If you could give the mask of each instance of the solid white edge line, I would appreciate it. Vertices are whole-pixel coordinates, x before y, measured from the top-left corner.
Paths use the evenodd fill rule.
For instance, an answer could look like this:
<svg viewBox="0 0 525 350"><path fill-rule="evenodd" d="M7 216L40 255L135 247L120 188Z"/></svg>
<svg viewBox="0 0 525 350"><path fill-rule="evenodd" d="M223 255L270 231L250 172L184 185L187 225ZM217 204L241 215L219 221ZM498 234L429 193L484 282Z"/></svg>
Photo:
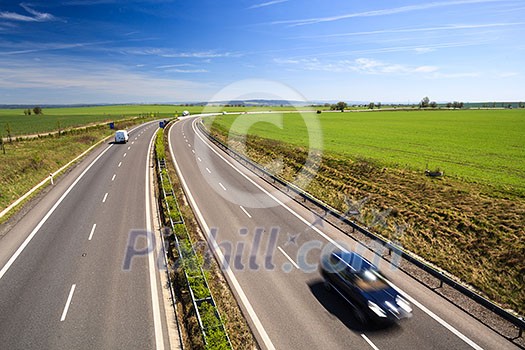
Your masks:
<svg viewBox="0 0 525 350"><path fill-rule="evenodd" d="M148 259L150 283L151 297L153 315L155 334L156 349L160 350L164 350L164 342L161 317L157 284L155 249L154 243L155 241L152 235L152 227L150 188L150 156L153 144L157 131L155 131L149 143L146 161L145 192L146 218L147 246L152 248L152 250L148 255Z"/></svg>
<svg viewBox="0 0 525 350"><path fill-rule="evenodd" d="M60 204L71 191L74 187L80 180L89 170L114 144L110 144L107 148L98 155L90 164L77 178L70 186L55 203L51 209L50 209L24 241L3 267L0 271L0 280L10 267L22 252L32 239L39 230L52 214Z"/></svg>
<svg viewBox="0 0 525 350"><path fill-rule="evenodd" d="M222 268L224 272L228 277L241 302L244 306L253 324L267 349L274 350L275 348L272 342L243 290L235 276L229 265ZM175 166L186 195L207 237L207 240L219 260L224 262L225 258L221 250L213 236L210 233L210 229L203 216L192 194L191 193L179 166L176 160L171 141L171 137L168 137L169 148L172 155L172 160Z"/></svg>
<svg viewBox="0 0 525 350"><path fill-rule="evenodd" d="M293 215L317 233L340 249L345 249L336 242L317 228L318 227L313 226L305 219L257 183L237 168L230 162L220 154L211 146L205 140L199 133L195 125L198 119L197 118L192 121L192 128L194 132L203 142L211 150L217 155L226 163L255 186L275 201ZM393 286L405 296L415 305L429 316L435 320L462 340L476 350L484 350L480 346L442 319L420 303L400 290L398 287L391 283Z"/></svg>
<svg viewBox="0 0 525 350"><path fill-rule="evenodd" d="M278 247L279 251L291 262L293 266L300 270L300 268L291 258L279 245Z"/></svg>
<svg viewBox="0 0 525 350"><path fill-rule="evenodd" d="M105 202L108 196L108 193L105 193L104 197L102 201L102 203L106 203Z"/></svg>
<svg viewBox="0 0 525 350"><path fill-rule="evenodd" d="M243 206L240 206L240 208L249 218L253 218L252 217L248 212Z"/></svg>
<svg viewBox="0 0 525 350"><path fill-rule="evenodd" d="M361 334L361 337L375 350L379 350L379 349L365 334Z"/></svg>
<svg viewBox="0 0 525 350"><path fill-rule="evenodd" d="M89 242L91 240L95 231L97 225L95 224L94 223L92 229L88 238Z"/></svg>
<svg viewBox="0 0 525 350"><path fill-rule="evenodd" d="M66 318L69 307L72 300L73 294L75 290L76 286L76 284L73 284L72 286L66 302L62 315L60 321L63 322Z"/></svg>

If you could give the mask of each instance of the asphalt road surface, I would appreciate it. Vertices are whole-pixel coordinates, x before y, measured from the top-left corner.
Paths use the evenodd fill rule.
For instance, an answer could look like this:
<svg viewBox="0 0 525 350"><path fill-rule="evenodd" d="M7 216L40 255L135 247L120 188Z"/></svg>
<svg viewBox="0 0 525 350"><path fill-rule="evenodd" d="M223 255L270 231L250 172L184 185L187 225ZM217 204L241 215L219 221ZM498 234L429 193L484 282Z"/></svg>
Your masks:
<svg viewBox="0 0 525 350"><path fill-rule="evenodd" d="M158 123L143 124L130 132L128 144L115 144L108 142L99 147L58 181L14 227L5 228L0 243L0 349L166 349L170 347L168 339L158 273L154 254L146 254L148 232L151 228L151 211L149 194L148 149Z"/></svg>
<svg viewBox="0 0 525 350"><path fill-rule="evenodd" d="M216 254L227 262L224 271L261 346L270 349L514 349L514 345L447 301L382 260L377 260L381 269L397 287L406 293L413 306L413 317L391 326L360 326L345 301L334 293L325 291L317 266L323 248L334 242L361 251L354 241L338 230L322 221L298 203L293 202L212 145L196 128L197 118L185 118L171 127L169 137L171 150L189 201L206 233L216 239ZM367 257L371 260L375 257L366 252Z"/></svg>

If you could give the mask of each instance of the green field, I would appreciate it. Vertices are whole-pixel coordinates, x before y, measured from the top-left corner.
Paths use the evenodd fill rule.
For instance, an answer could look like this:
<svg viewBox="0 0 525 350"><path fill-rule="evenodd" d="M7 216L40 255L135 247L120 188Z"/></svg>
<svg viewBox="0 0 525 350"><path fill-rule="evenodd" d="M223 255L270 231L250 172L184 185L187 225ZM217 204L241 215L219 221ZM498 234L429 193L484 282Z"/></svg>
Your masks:
<svg viewBox="0 0 525 350"><path fill-rule="evenodd" d="M371 159L385 166L398 167L424 171L427 167L432 170L439 168L448 176L458 177L473 182L480 182L525 193L525 110L507 110L399 111L304 114L305 118L319 118L323 138L323 153L330 153L352 159ZM283 114L284 129L281 129L271 123L259 122L252 125L254 119L261 120L276 120L282 117L275 115L244 115L236 121L237 115L228 115L219 117L214 120L214 126L235 133L251 125L248 132L264 138L276 139L294 145L304 147L308 146L308 135L305 123L299 114ZM235 120L235 127L230 127Z"/></svg>
<svg viewBox="0 0 525 350"><path fill-rule="evenodd" d="M172 117L180 114L186 110L193 114L203 111L208 112L206 113L224 111L232 112L250 110L289 109L294 109L289 107L233 107L211 106L207 107L199 106L169 105L113 105L109 106L72 107L50 108L43 108L43 115L24 115L24 109L0 109L0 135L6 138L7 134L6 126L10 127L12 136L27 135L51 132L56 130L82 126L84 125L102 123L124 119L139 116L153 115L163 118Z"/></svg>
<svg viewBox="0 0 525 350"><path fill-rule="evenodd" d="M60 129L83 126L83 125L100 123L114 121L137 116L154 114L160 117L173 117L178 111L179 115L183 110L200 111L203 107L188 107L168 105L117 105L113 106L76 107L58 108L43 108L43 115L34 115L26 116L23 109L0 109L0 133L3 137L7 136L6 126L9 124L12 136L45 133Z"/></svg>

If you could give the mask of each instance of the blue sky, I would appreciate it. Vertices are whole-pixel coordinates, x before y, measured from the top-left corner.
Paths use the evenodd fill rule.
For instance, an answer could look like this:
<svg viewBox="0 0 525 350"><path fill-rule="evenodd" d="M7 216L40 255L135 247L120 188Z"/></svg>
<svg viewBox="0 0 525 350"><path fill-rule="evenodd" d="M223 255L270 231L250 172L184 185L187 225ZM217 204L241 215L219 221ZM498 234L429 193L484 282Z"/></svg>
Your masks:
<svg viewBox="0 0 525 350"><path fill-rule="evenodd" d="M76 0L16 2L0 0L0 103L145 103L213 100L225 86L241 81L251 97L269 98L262 93L258 94L259 78L287 87L273 93L275 98L294 98L293 90L309 101L330 100L390 102L419 102L425 95L436 101L525 101L525 2L521 0L443 0L431 1L409 0L370 1L354 0L231 0L227 1L199 0L180 1L176 0Z"/></svg>

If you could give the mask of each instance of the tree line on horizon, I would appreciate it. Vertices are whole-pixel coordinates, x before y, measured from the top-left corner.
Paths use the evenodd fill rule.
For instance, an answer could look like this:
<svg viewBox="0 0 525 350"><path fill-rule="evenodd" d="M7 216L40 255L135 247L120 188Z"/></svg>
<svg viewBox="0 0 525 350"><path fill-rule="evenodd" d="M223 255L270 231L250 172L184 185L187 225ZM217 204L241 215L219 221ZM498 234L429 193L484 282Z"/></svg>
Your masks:
<svg viewBox="0 0 525 350"><path fill-rule="evenodd" d="M388 104L388 106L396 108L397 107L406 107L415 108L416 106L421 109L424 108L426 109L431 108L433 109L443 107L450 109L460 109L465 108L466 104L461 101L455 101L444 104L443 103L439 104L435 101L431 101L429 97L425 96L418 104ZM478 105L483 108L505 108L510 109L514 106L517 108L525 108L525 102L492 102L486 103L473 103L474 105ZM349 104L343 101L340 101L334 104L326 103L322 106L331 110L336 110L343 111L349 108ZM357 108L380 109L384 106L381 102L371 102L367 104L354 104L350 107ZM471 105L473 104L469 103L467 104Z"/></svg>

